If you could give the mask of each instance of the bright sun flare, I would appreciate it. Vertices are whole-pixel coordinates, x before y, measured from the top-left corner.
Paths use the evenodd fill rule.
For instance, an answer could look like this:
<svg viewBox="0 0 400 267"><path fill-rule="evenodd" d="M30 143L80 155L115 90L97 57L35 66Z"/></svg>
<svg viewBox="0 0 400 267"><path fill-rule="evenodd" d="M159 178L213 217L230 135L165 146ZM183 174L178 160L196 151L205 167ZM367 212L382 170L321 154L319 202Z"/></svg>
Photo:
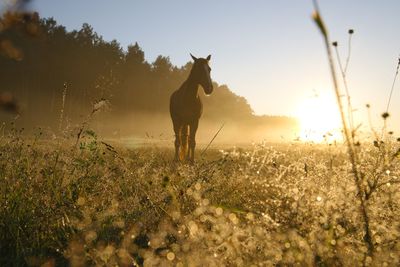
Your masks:
<svg viewBox="0 0 400 267"><path fill-rule="evenodd" d="M341 128L341 122L339 110L334 95L327 92L322 92L311 97L307 98L299 105L296 115L300 122L300 140L304 141L321 142L327 141L330 142L342 139Z"/></svg>

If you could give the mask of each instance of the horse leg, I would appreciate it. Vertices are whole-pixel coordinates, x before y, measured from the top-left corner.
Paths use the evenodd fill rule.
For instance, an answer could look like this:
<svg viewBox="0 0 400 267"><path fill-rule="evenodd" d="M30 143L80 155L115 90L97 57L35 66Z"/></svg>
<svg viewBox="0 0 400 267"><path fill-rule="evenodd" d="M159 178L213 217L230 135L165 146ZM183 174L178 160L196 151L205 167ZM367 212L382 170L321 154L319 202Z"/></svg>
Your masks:
<svg viewBox="0 0 400 267"><path fill-rule="evenodd" d="M173 126L175 134L175 154L174 161L178 162L179 160L179 151L181 143L181 140L180 131L182 127L182 126L177 123L178 122L173 121Z"/></svg>
<svg viewBox="0 0 400 267"><path fill-rule="evenodd" d="M180 157L182 161L184 161L188 159L188 125L186 124L184 124L181 129L181 155Z"/></svg>
<svg viewBox="0 0 400 267"><path fill-rule="evenodd" d="M190 124L189 144L189 152L188 154L189 158L189 162L194 163L194 153L196 144L195 137L198 127L198 120L196 120Z"/></svg>

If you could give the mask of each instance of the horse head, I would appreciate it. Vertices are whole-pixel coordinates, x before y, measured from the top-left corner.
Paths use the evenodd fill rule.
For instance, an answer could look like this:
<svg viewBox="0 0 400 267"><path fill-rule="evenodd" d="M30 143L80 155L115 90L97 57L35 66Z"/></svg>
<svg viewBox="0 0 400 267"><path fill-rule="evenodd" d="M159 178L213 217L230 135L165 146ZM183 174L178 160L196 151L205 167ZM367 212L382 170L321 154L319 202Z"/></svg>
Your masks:
<svg viewBox="0 0 400 267"><path fill-rule="evenodd" d="M210 74L211 70L211 69L208 63L211 58L211 54L206 58L197 58L191 54L190 54L193 60L194 60L194 64L192 70L193 74L197 81L203 88L204 91L206 95L210 95L213 91L213 86Z"/></svg>

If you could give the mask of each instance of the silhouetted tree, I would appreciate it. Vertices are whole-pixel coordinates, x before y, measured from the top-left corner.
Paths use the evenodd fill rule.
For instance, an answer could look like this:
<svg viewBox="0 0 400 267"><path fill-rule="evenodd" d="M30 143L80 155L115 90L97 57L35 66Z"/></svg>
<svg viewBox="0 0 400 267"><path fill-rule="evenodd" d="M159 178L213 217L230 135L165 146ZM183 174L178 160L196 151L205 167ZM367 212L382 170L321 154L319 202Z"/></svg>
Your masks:
<svg viewBox="0 0 400 267"><path fill-rule="evenodd" d="M38 125L54 127L58 125L59 116L62 105L63 94L65 94L64 113L67 121L74 123L81 121L91 110L94 101L103 98L108 99L112 106L111 116L119 117L136 113L161 114L168 116L168 104L171 93L179 87L189 74L192 65L191 61L181 67L174 66L168 57L159 55L154 62L148 63L145 59L145 54L138 43L128 46L127 51L123 51L120 45L116 40L106 41L94 31L92 27L86 23L82 25L81 29L68 32L63 25L58 25L54 18L40 19L37 14L28 19L22 18L11 24L6 24L9 17L1 17L0 23L7 26L0 33L0 41L7 40L21 53L19 57L11 57L4 51L0 50L0 91L8 91L19 101L22 114L20 121L21 126L33 126ZM204 97L204 117L212 121L230 121L238 123L256 118L245 98L233 94L226 85L219 86L215 84L216 89L212 97Z"/></svg>

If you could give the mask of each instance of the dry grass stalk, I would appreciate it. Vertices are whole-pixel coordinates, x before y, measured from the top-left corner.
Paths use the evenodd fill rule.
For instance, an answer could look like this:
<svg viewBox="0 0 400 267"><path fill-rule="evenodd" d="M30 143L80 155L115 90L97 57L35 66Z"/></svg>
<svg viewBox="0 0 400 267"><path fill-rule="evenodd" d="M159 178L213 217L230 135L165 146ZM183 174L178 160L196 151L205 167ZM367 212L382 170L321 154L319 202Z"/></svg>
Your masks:
<svg viewBox="0 0 400 267"><path fill-rule="evenodd" d="M361 175L357 167L358 163L357 154L350 132L353 129L349 129L348 122L347 124L339 87L336 74L331 50L329 37L327 29L320 14L318 4L316 0L313 0L315 10L313 15L313 19L322 33L328 57L330 70L334 89L336 97L340 112L343 128L344 133L347 145L347 150L352 168L352 171L357 189L357 195L359 199L360 203L360 209L364 224L364 238L363 238L367 248L367 252L364 257L364 265L365 265L367 257L372 257L374 250L374 245L372 241L372 236L370 228L370 220L368 214L367 205L365 197L365 192Z"/></svg>

